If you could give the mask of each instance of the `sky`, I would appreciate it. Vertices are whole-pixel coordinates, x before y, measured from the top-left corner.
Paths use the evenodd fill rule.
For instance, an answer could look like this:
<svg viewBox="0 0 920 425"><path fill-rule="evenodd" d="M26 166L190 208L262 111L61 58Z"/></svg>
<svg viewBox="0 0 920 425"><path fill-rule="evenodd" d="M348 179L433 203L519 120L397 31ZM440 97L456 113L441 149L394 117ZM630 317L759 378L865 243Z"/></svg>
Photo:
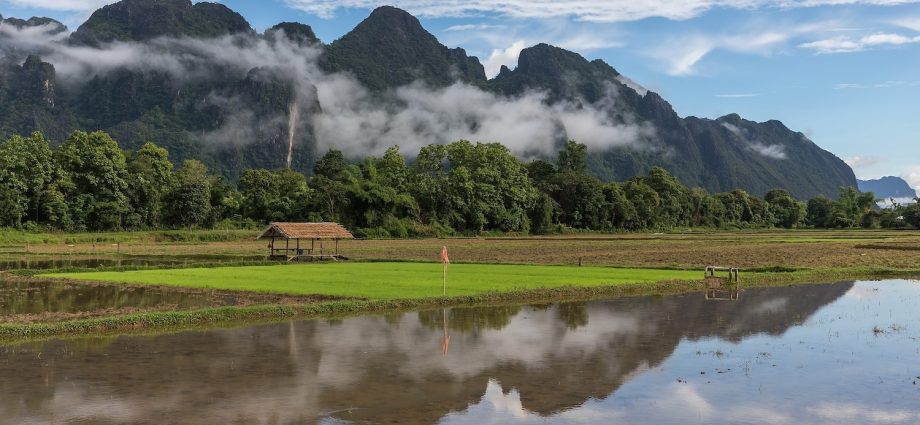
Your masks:
<svg viewBox="0 0 920 425"><path fill-rule="evenodd" d="M578 52L589 59L602 59L626 76L665 97L680 115L714 118L733 112L754 121L777 119L848 162L859 178L876 178L887 175L901 176L920 189L920 60L920 0L610 0L594 2L583 0L395 0L384 2L367 0L222 0L224 4L242 14L259 31L286 20L310 24L323 42L331 42L348 32L377 6L388 4L402 8L417 16L425 27L449 47L461 47L480 58L491 78L503 64L514 68L520 49L544 42ZM50 16L75 29L97 8L114 1L102 0L0 0L0 13L5 17Z"/></svg>

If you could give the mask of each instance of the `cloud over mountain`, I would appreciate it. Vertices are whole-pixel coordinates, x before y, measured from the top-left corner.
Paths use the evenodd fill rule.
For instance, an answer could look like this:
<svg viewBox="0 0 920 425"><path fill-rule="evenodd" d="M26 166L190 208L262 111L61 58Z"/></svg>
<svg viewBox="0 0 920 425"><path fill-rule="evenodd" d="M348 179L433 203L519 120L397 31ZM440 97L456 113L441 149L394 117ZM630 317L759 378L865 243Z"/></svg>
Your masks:
<svg viewBox="0 0 920 425"><path fill-rule="evenodd" d="M650 0L645 1L623 0L610 0L599 2L588 2L577 0L499 0L495 1L481 0L472 1L452 0L395 0L387 3L404 9L417 16L434 17L454 17L475 16L483 14L498 14L515 18L538 18L569 17L584 21L603 22L613 22L632 21L655 17L677 20L689 19L716 8L746 9L757 8L795 8L847 4L898 5L917 2L913 0L808 0L804 1L782 0ZM374 0L284 0L291 7L322 17L333 17L340 9L359 8L374 8L382 3Z"/></svg>

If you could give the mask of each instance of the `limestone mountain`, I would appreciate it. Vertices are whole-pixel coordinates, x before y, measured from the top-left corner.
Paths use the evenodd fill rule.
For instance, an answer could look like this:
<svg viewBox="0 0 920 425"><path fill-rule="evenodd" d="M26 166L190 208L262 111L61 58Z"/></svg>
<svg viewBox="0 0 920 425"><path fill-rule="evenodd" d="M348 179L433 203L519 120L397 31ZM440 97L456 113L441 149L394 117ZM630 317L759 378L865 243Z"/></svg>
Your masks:
<svg viewBox="0 0 920 425"><path fill-rule="evenodd" d="M305 24L293 22L284 22L276 25L267 30L265 34L269 39L273 39L277 34L282 33L290 40L300 45L314 45L321 44L321 42L312 29L312 28Z"/></svg>
<svg viewBox="0 0 920 425"><path fill-rule="evenodd" d="M638 86L601 60L589 61L578 54L544 44L522 50L516 70L503 67L498 76L489 82L490 87L506 95L520 95L530 90L547 91L551 102L584 102L603 109L616 122L646 122L654 125L655 136L646 147L616 147L590 154L590 169L604 180L625 180L632 176L647 173L652 166L661 166L667 169L686 185L703 187L712 192L726 191L741 188L760 196L773 188L784 187L798 198L809 198L819 194L834 195L840 186L856 186L854 173L842 160L817 146L801 133L792 131L778 121L759 123L746 120L735 114L713 120L691 117L681 118L668 102L655 93Z"/></svg>
<svg viewBox="0 0 920 425"><path fill-rule="evenodd" d="M48 26L50 32L57 33L67 32L67 27L59 21L45 17L33 17L26 20L17 18L5 18L0 14L0 24L5 25L9 25L20 29L30 27Z"/></svg>
<svg viewBox="0 0 920 425"><path fill-rule="evenodd" d="M477 58L468 56L462 48L450 49L440 43L434 36L424 29L418 19L404 11L393 7L384 6L378 8L346 35L327 46L323 60L324 68L331 72L347 71L353 74L359 81L372 90L381 90L409 84L420 81L435 87L445 86L457 81L461 81L482 86L486 80L484 69Z"/></svg>
<svg viewBox="0 0 920 425"><path fill-rule="evenodd" d="M124 0L105 6L93 13L88 20L71 35L70 41L77 44L94 45L115 41L145 41L159 36L211 38L229 34L252 33L252 28L241 15L218 3L201 2L193 5L191 0Z"/></svg>
<svg viewBox="0 0 920 425"><path fill-rule="evenodd" d="M909 185L905 180L899 177L891 176L886 176L878 179L862 180L858 180L858 187L860 191L867 192L873 192L877 198L883 199L894 198L917 198L917 191Z"/></svg>
<svg viewBox="0 0 920 425"><path fill-rule="evenodd" d="M800 199L822 194L834 197L840 186L856 186L852 170L841 160L778 121L752 122L735 115L712 119L679 116L663 97L642 87L600 59L590 61L576 53L543 43L523 50L514 70L504 66L495 78L488 80L479 59L458 48L444 46L412 14L383 5L340 39L324 45L307 24L285 22L257 34L242 16L221 4L180 0L123 0L101 8L68 37L65 26L45 18L3 19L0 25L11 28L45 25L58 33L52 42L81 49L92 48L108 53L113 46L144 47L188 71L180 73L142 64L113 66L79 80L71 72L68 84L61 84L54 65L70 65L66 55L43 57L56 51L53 46L31 52L0 47L0 137L40 130L59 143L73 129L109 131L128 150L151 140L171 150L173 161L197 158L232 180L246 167L280 168L289 165L297 171L310 172L318 150L329 148L316 140L311 119L324 110L312 80L296 67L285 67L271 48L282 35L313 56L286 58L288 64L313 59L323 72L348 74L385 102L387 91L414 83L436 90L460 82L501 98L516 99L534 92L544 93L544 104L599 110L611 124L647 126L653 130L643 143L620 145L601 140L595 146L611 146L590 153L589 170L604 180L621 181L660 165L670 171L685 185L699 186L713 192L742 188L758 196L775 187L785 188ZM231 58L230 66L213 63L212 56L222 52L204 52L187 47L189 41L223 42L252 56L248 62ZM560 147L570 137L564 127L552 135ZM382 108L399 108L395 103Z"/></svg>

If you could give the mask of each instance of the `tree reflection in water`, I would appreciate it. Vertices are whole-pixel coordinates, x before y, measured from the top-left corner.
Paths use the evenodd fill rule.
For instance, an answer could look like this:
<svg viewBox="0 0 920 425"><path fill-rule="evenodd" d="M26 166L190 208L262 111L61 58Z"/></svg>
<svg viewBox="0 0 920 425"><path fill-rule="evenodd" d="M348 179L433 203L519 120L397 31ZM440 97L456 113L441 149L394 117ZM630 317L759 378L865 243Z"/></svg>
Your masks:
<svg viewBox="0 0 920 425"><path fill-rule="evenodd" d="M851 290L853 283L838 284L745 290L745 296L734 302L713 303L696 294L667 297L641 297L604 301L528 306L456 308L328 321L320 320L153 336L112 338L99 350L91 350L74 341L51 341L34 345L2 347L0 359L0 414L16 423L35 423L79 421L95 423L312 423L325 416L360 423L432 423L440 420L473 422L486 397L518 405L529 417L544 418L590 408L600 400L615 400L621 385L660 369L670 359L679 364L704 357L691 355L674 356L684 344L738 344L761 335L778 338Z"/></svg>

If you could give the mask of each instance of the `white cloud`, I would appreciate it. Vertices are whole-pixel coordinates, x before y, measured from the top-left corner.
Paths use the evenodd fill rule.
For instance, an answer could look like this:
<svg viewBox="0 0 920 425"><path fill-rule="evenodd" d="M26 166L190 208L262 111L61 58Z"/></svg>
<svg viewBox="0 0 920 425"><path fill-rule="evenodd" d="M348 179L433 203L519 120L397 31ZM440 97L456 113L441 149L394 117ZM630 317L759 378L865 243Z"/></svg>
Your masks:
<svg viewBox="0 0 920 425"><path fill-rule="evenodd" d="M715 94L714 97L721 98L731 99L740 98L748 98L761 96L761 93L731 93L729 94Z"/></svg>
<svg viewBox="0 0 920 425"><path fill-rule="evenodd" d="M850 83L841 83L834 85L834 90L860 89L890 88L908 86L915 86L920 85L920 82L911 82L891 80L879 83L870 84Z"/></svg>
<svg viewBox="0 0 920 425"><path fill-rule="evenodd" d="M853 38L841 36L799 44L800 48L812 50L818 54L848 53L862 51L872 47L889 46L896 46L920 42L920 36L916 36L910 37L899 34L889 33L877 33L858 38Z"/></svg>
<svg viewBox="0 0 920 425"><path fill-rule="evenodd" d="M578 52L585 52L593 50L620 47L624 46L624 43L611 39L607 35L582 32L559 39L553 43L558 47Z"/></svg>
<svg viewBox="0 0 920 425"><path fill-rule="evenodd" d="M644 97L648 93L648 89L635 81L621 74L617 76L617 80L621 83L637 92L640 95Z"/></svg>
<svg viewBox="0 0 920 425"><path fill-rule="evenodd" d="M499 141L523 158L555 152L560 136L584 143L592 150L601 150L614 146L640 146L655 136L655 128L645 123L619 123L603 110L612 109L617 96L615 87L610 87L602 109L566 103L547 105L545 93L530 92L518 97L499 96L462 83L435 90L416 84L395 89L388 104L380 104L362 87L342 76L332 75L316 80L323 113L315 116L313 122L320 151L330 148L340 149L350 156L382 153L388 146L399 145L406 152L414 152L423 146L433 143L441 144L460 139L479 141ZM393 104L406 105L400 109L387 106Z"/></svg>
<svg viewBox="0 0 920 425"><path fill-rule="evenodd" d="M856 155L843 160L852 168L859 168L868 167L880 163L886 159L880 157L874 156L862 156Z"/></svg>
<svg viewBox="0 0 920 425"><path fill-rule="evenodd" d="M609 0L601 2L578 0L393 0L385 3L405 9L416 16L435 17L463 17L496 14L516 18L536 18L569 17L584 21L605 22L633 21L654 17L681 20L693 18L715 8L749 9L762 8L795 8L858 4L881 5L894 5L914 3L918 0L695 0ZM373 8L384 3L378 0L284 0L291 7L325 18L332 18L339 9L359 8Z"/></svg>
<svg viewBox="0 0 920 425"><path fill-rule="evenodd" d="M914 167L907 172L900 176L906 181L907 181L910 186L918 190L918 193L920 193L920 167Z"/></svg>
<svg viewBox="0 0 920 425"><path fill-rule="evenodd" d="M678 76L695 74L695 65L716 47L711 40L701 37L693 40L686 40L682 43L675 41L656 50L652 55L668 63L666 71L668 74Z"/></svg>
<svg viewBox="0 0 920 425"><path fill-rule="evenodd" d="M920 411L912 410L886 409L881 409L868 405L852 403L825 402L808 409L813 415L831 422L832 423L864 423L887 424L904 424L917 423L920 419Z"/></svg>
<svg viewBox="0 0 920 425"><path fill-rule="evenodd" d="M916 17L914 18L905 18L892 21L891 24L904 28L909 29L913 31L920 32L920 17Z"/></svg>
<svg viewBox="0 0 920 425"><path fill-rule="evenodd" d="M97 9L108 4L114 3L118 0L8 0L6 2L15 6L62 11L89 11Z"/></svg>
<svg viewBox="0 0 920 425"><path fill-rule="evenodd" d="M784 160L788 158L784 146L777 144L768 144L764 143L759 140L752 140L748 135L746 130L732 124L723 121L722 126L726 129L739 140L743 142L747 145L748 149L763 156L774 159L780 160Z"/></svg>
<svg viewBox="0 0 920 425"><path fill-rule="evenodd" d="M470 24L456 25L448 27L443 31L482 31L486 30L503 29L507 27L503 25L487 24Z"/></svg>
<svg viewBox="0 0 920 425"><path fill-rule="evenodd" d="M488 58L483 63L486 74L489 78L492 78L498 74L502 65L508 66L508 67L513 69L516 65L520 52L527 46L524 40L520 40L514 42L511 46L505 49L495 49Z"/></svg>
<svg viewBox="0 0 920 425"><path fill-rule="evenodd" d="M861 46L857 42L845 37L833 37L835 38L826 39L800 44L799 47L805 49L810 49L822 54L833 53L853 52L861 50Z"/></svg>
<svg viewBox="0 0 920 425"><path fill-rule="evenodd" d="M680 76L697 74L696 66L702 59L714 50L725 50L734 52L766 55L771 53L772 49L788 40L795 33L803 29L792 29L787 32L769 31L745 34L723 35L718 36L704 35L686 36L674 39L652 50L650 54L667 64L666 72L671 75Z"/></svg>
<svg viewBox="0 0 920 425"><path fill-rule="evenodd" d="M783 146L777 144L769 145L757 142L753 142L749 147L753 151L763 156L774 159L783 160L787 159L788 157Z"/></svg>

